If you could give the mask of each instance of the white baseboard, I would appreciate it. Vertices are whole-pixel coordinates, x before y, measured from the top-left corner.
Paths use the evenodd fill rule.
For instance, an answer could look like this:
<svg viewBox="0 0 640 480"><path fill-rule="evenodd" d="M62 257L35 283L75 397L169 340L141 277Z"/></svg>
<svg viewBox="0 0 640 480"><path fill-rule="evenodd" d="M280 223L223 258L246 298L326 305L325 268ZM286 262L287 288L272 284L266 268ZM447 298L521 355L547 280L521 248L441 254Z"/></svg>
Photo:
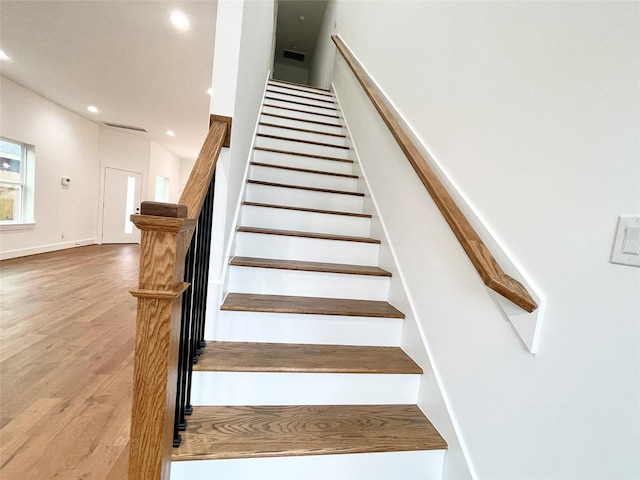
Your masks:
<svg viewBox="0 0 640 480"><path fill-rule="evenodd" d="M0 260L3 260L27 256L44 253L61 250L82 246L91 245L98 243L96 238L88 238L90 239L85 239L46 245L21 249L18 249L0 252Z"/></svg>

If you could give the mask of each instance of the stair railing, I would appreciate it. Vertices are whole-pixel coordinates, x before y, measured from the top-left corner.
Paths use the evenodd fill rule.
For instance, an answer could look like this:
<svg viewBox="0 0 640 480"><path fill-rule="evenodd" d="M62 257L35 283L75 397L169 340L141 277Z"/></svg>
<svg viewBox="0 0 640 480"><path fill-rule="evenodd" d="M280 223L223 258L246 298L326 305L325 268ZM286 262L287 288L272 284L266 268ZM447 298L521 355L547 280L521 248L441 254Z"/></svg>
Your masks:
<svg viewBox="0 0 640 480"><path fill-rule="evenodd" d="M231 119L212 116L210 129L178 204L142 202L140 215L131 215L131 220L141 231L139 282L138 288L130 293L137 298L137 311L129 467L129 480L169 479L172 446L179 442L179 431L186 426L185 416L190 412L190 388L192 367L204 346L204 318L206 302L215 168L222 146L229 146Z"/></svg>
<svg viewBox="0 0 640 480"><path fill-rule="evenodd" d="M538 306L533 297L519 281L506 274L457 205L442 183L437 177L388 106L384 95L371 81L360 64L339 36L333 35L332 40L385 123L444 217L486 286L522 308L528 312L533 312Z"/></svg>

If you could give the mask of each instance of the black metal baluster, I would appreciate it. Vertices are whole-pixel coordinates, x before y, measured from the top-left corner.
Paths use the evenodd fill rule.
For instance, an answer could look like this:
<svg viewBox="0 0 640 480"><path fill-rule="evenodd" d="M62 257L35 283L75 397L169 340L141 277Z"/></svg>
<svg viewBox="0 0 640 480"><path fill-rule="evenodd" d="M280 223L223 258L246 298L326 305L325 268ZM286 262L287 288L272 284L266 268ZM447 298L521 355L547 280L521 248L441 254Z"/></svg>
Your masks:
<svg viewBox="0 0 640 480"><path fill-rule="evenodd" d="M192 289L191 286L183 293L182 301L180 343L179 347L177 389L176 398L176 407L174 422L174 430L173 447L179 447L181 440L179 432L186 429L185 409L186 407L187 372L190 365L190 355L189 348L190 342L189 335L190 331L189 327L192 317L191 313L192 299ZM195 245L195 234L186 255L185 263L184 282L191 283L193 276L194 257Z"/></svg>
<svg viewBox="0 0 640 480"><path fill-rule="evenodd" d="M173 446L178 447L182 441L179 432L186 429L186 415L190 415L193 409L191 405L191 389L193 368L206 344L204 340L204 328L206 313L206 308L211 242L211 231L213 216L213 200L215 183L212 179L200 213L195 231L185 259L185 268L184 281L190 283L190 287L184 292L182 301L181 324L176 402L176 408L174 420L174 433Z"/></svg>
<svg viewBox="0 0 640 480"><path fill-rule="evenodd" d="M199 356L196 352L204 348L205 344L203 340L204 336L204 325L206 309L206 303L211 242L211 228L213 213L214 179L211 183L202 208L198 225L199 234L198 237L198 242L201 247L197 249L198 254L195 262L194 289L194 302L191 329L192 327L192 353L191 357L192 361L188 367L187 375L186 398L186 408L189 413L192 409L191 402L191 389L193 365L197 363Z"/></svg>

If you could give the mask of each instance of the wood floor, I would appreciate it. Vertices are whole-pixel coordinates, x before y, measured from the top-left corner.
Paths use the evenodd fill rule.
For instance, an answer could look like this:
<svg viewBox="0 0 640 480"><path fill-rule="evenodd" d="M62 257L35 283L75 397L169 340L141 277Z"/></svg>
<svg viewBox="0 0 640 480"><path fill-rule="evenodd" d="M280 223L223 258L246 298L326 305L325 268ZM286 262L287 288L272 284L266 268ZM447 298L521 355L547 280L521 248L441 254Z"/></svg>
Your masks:
<svg viewBox="0 0 640 480"><path fill-rule="evenodd" d="M139 245L96 245L0 262L0 476L1 480L98 479L122 480L127 478L136 301L127 292L137 284Z"/></svg>

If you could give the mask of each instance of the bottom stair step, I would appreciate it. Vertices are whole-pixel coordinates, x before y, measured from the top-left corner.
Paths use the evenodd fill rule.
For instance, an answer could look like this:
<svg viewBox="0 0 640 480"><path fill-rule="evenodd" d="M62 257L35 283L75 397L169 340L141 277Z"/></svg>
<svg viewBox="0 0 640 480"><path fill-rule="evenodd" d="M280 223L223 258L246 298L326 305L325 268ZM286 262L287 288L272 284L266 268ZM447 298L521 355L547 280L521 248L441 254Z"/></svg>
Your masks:
<svg viewBox="0 0 640 480"><path fill-rule="evenodd" d="M197 407L189 419L187 429L184 433L181 446L173 451L173 461L341 454L356 453L389 452L446 449L448 445L416 405L366 405L344 406L247 406L225 407Z"/></svg>

